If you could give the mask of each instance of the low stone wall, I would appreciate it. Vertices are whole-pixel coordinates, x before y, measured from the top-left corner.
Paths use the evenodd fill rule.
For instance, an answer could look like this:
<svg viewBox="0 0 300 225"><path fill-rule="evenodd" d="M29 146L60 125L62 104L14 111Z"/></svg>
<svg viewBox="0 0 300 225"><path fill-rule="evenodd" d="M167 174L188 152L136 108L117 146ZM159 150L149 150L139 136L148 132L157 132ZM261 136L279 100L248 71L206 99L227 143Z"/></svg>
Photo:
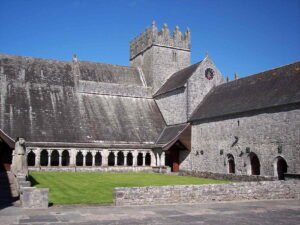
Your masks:
<svg viewBox="0 0 300 225"><path fill-rule="evenodd" d="M48 171L75 172L152 172L152 167L148 166L140 166L136 167L128 166L123 166L105 167L97 167L85 166L87 167L80 166L76 167L72 167L60 166L62 167L56 166L48 167L44 166L46 167L29 167L29 171Z"/></svg>
<svg viewBox="0 0 300 225"><path fill-rule="evenodd" d="M179 175L184 176L191 176L205 178L215 179L222 180L242 181L273 181L278 179L276 177L268 176L246 175L228 174L213 173L209 172L195 171L184 171L184 170L179 172Z"/></svg>
<svg viewBox="0 0 300 225"><path fill-rule="evenodd" d="M32 208L43 209L48 208L48 195L49 189L45 188L26 187L22 187L24 188L21 188L20 197L21 203L23 208Z"/></svg>
<svg viewBox="0 0 300 225"><path fill-rule="evenodd" d="M152 205L175 204L185 204L206 202L219 201L249 200L266 199L300 199L300 182L295 180L291 180L287 181L271 181L249 182L245 182L226 184L198 185L159 186L124 188L114 188L114 203L119 206L134 205Z"/></svg>

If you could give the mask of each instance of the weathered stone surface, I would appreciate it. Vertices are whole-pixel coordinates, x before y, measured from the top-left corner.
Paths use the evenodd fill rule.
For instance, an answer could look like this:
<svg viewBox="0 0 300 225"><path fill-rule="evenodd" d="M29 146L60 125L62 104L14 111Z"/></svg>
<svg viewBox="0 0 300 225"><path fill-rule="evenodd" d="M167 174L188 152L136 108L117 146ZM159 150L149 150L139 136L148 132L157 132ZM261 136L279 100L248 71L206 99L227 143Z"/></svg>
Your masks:
<svg viewBox="0 0 300 225"><path fill-rule="evenodd" d="M115 205L121 206L130 205L152 205L175 204L185 204L218 201L254 200L261 199L300 199L300 181L261 181L259 182L246 182L226 184L196 185L187 185L148 187L118 188L114 188L114 199Z"/></svg>
<svg viewBox="0 0 300 225"><path fill-rule="evenodd" d="M48 195L49 189L45 188L25 187L24 186L21 190L20 200L23 208L37 208L43 209L48 208Z"/></svg>

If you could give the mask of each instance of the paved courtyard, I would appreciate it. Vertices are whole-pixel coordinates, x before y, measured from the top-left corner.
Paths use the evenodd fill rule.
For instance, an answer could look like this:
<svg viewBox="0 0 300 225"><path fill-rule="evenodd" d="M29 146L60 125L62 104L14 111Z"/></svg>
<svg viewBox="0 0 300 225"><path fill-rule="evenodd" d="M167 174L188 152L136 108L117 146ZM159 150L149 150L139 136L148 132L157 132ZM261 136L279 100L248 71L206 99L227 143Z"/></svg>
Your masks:
<svg viewBox="0 0 300 225"><path fill-rule="evenodd" d="M4 208L0 210L0 224L6 225L11 224L43 224L56 225L73 224L90 225L94 224L113 225L153 225L164 224L168 225L189 224L223 224L221 225L232 224L244 225L253 224L284 224L295 225L300 223L300 200L274 200L270 201L257 201L229 202L209 203L193 205L171 205L161 206L127 207L101 206L61 206L51 207L46 210L39 209L33 210L27 210L15 207Z"/></svg>

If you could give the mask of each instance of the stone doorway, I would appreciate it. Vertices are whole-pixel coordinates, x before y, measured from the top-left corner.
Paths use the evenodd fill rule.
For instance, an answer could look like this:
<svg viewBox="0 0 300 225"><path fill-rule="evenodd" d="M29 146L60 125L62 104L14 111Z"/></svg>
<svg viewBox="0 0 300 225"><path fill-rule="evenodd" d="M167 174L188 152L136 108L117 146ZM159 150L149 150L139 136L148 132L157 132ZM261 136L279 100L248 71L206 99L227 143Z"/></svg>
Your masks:
<svg viewBox="0 0 300 225"><path fill-rule="evenodd" d="M256 154L252 152L249 155L250 162L251 168L251 175L260 175L260 163L258 158Z"/></svg>
<svg viewBox="0 0 300 225"><path fill-rule="evenodd" d="M228 154L227 156L228 160L228 173L230 173L234 174L235 172L235 163L234 158L232 154Z"/></svg>
<svg viewBox="0 0 300 225"><path fill-rule="evenodd" d="M278 179L280 180L284 180L285 177L284 174L287 173L287 167L288 169L287 163L285 159L279 156L277 159L277 171Z"/></svg>
<svg viewBox="0 0 300 225"><path fill-rule="evenodd" d="M166 166L168 166L170 167L172 172L179 172L180 168L180 153L183 151L187 151L186 147L179 141L178 141L165 152L166 156Z"/></svg>

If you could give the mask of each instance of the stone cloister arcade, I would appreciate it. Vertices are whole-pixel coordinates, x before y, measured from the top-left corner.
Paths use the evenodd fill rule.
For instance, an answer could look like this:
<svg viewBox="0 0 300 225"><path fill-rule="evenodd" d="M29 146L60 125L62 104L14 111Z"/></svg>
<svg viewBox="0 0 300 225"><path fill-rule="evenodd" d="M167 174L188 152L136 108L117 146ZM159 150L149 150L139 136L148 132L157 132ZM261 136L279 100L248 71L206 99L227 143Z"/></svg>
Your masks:
<svg viewBox="0 0 300 225"><path fill-rule="evenodd" d="M148 167L165 166L165 156L164 152L159 154L157 153L154 154L152 150L109 150L105 149L101 150L97 149L88 150L82 149L54 149L32 148L28 148L26 152L27 152L27 158L28 166L32 168L37 167L37 168L44 167L87 167Z"/></svg>

